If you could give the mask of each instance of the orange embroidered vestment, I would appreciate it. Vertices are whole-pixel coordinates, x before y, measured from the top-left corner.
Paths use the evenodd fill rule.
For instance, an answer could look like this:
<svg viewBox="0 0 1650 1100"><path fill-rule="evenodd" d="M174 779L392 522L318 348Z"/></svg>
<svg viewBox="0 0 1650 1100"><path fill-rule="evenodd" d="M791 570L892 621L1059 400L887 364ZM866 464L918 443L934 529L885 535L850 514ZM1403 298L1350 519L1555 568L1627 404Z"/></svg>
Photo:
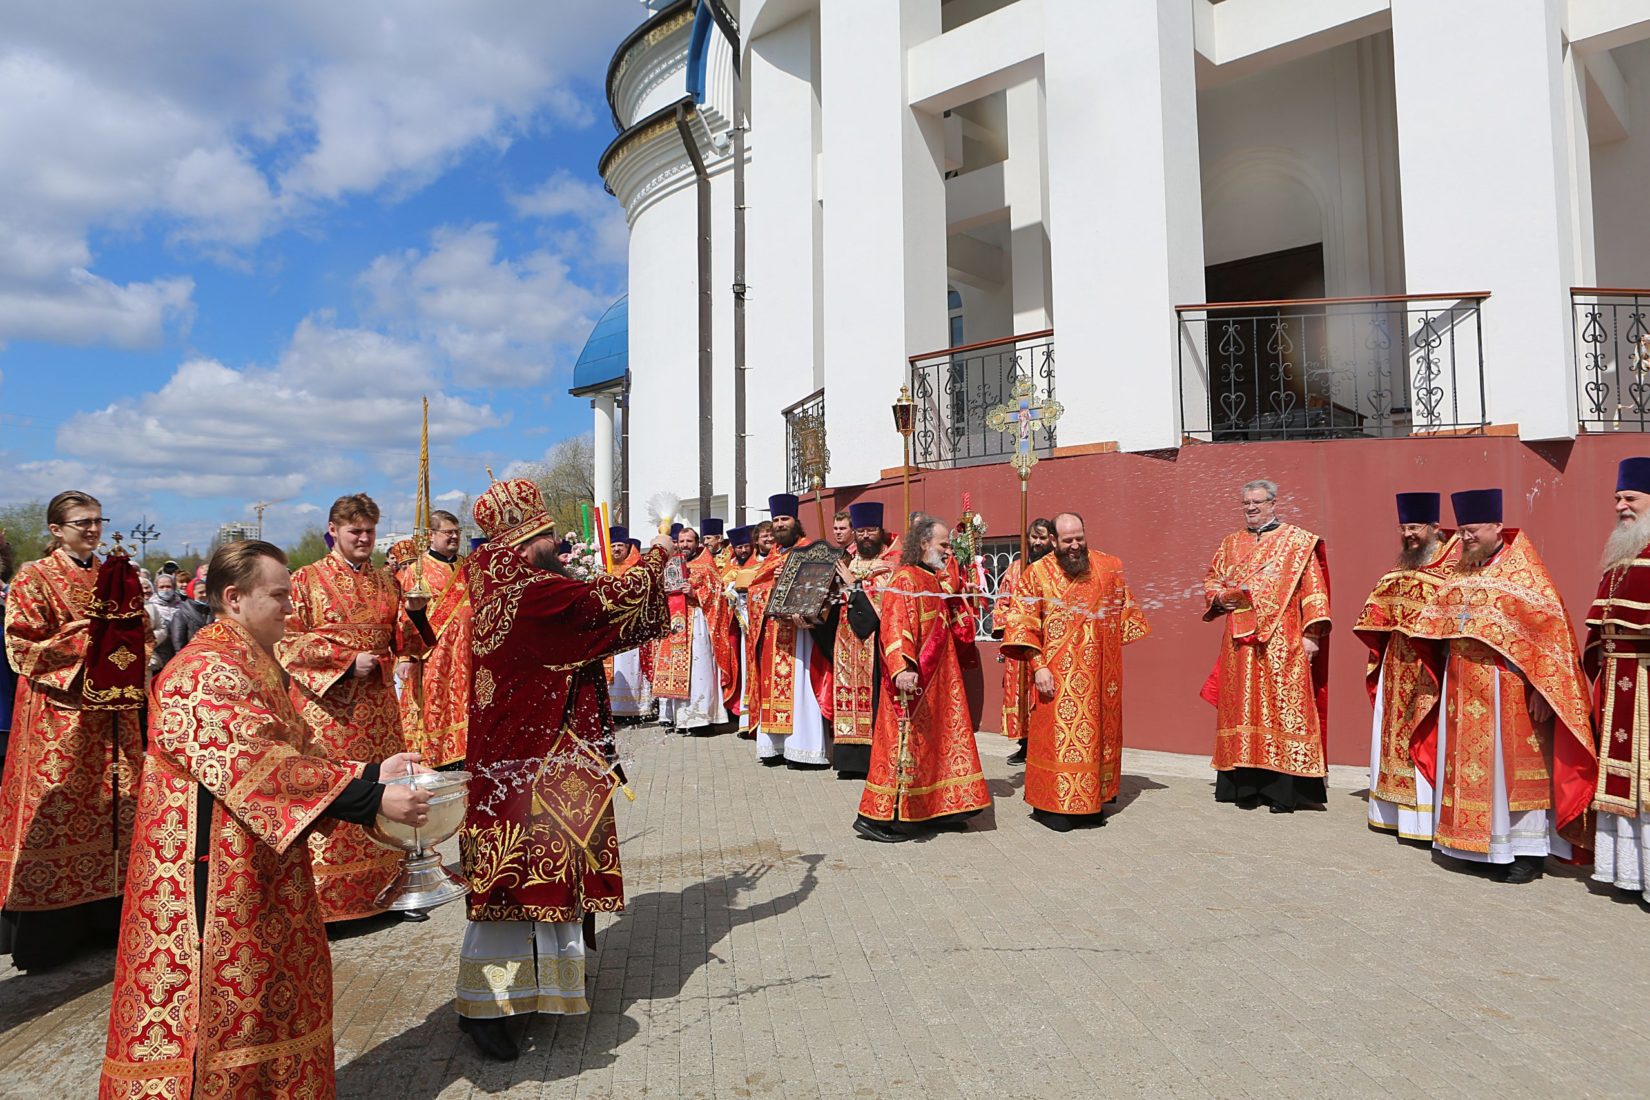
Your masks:
<svg viewBox="0 0 1650 1100"><path fill-rule="evenodd" d="M99 711L84 708L83 687L97 568L82 569L63 549L19 568L5 602L4 654L18 674L10 745L0 789L0 905L12 912L57 910L121 896L129 849L144 739L137 710ZM133 661L147 662L147 652L132 654Z"/></svg>
<svg viewBox="0 0 1650 1100"><path fill-rule="evenodd" d="M470 609L467 587L463 584L462 559L451 564L427 553L417 565L404 566L396 575L402 591L411 589L416 579L413 569L421 568L427 585L434 594L428 605L428 624L437 641L423 657L415 658L412 675L421 678L421 692L410 679L403 687L400 702L402 732L409 751L421 752L424 766L439 767L462 761L465 756L470 660ZM399 628L401 638L418 637L417 629L403 609Z"/></svg>
<svg viewBox="0 0 1650 1100"><path fill-rule="evenodd" d="M1317 656L1308 656L1303 645L1305 628L1330 621L1328 569L1322 542L1316 535L1288 523L1261 532L1237 531L1223 539L1205 578L1205 594L1211 605L1204 619L1220 617L1211 604L1221 593L1238 593L1239 609L1227 614L1217 666L1217 725L1212 766L1217 770L1253 768L1303 777L1326 777L1327 697L1327 637L1322 638Z"/></svg>
<svg viewBox="0 0 1650 1100"><path fill-rule="evenodd" d="M810 669L796 669L796 627L788 621L767 618L766 611L789 551L777 548L758 565L749 585L748 617L752 627L747 653L753 673L747 675L746 690L752 728L759 726L768 735L788 735L793 730L796 675L810 675ZM791 550L806 545L809 540L802 539Z"/></svg>
<svg viewBox="0 0 1650 1100"><path fill-rule="evenodd" d="M869 745L872 741L877 682L881 675L880 660L875 636L861 640L845 623L836 631L833 655L833 743ZM856 579L862 582L862 590L874 609L880 611L882 590L899 563L897 556L890 548L874 559L863 559L856 552L845 560ZM879 567L886 572L877 573Z"/></svg>
<svg viewBox="0 0 1650 1100"><path fill-rule="evenodd" d="M207 1097L320 1098L333 1096L332 967L304 838L326 808L360 772L360 765L322 758L283 687L281 669L238 624L221 620L204 627L152 685L148 755L139 797L137 833L126 890L100 1096L106 1100ZM209 848L197 853L200 806L210 806ZM196 898L196 860L208 862L206 897Z"/></svg>
<svg viewBox="0 0 1650 1100"><path fill-rule="evenodd" d="M858 812L869 819L917 822L985 808L991 800L981 769L956 647L974 640L976 625L971 606L965 601L946 598L956 591L927 567L902 566L889 580L882 596L876 639L882 650L883 704L878 710L869 770ZM918 688L902 730L901 715L905 708L890 683L895 675L908 670L918 672Z"/></svg>
<svg viewBox="0 0 1650 1100"><path fill-rule="evenodd" d="M1003 697L1001 731L1004 736L1017 741L1028 738L1021 716L1022 700L1028 719L1038 702L1036 692L1031 689L1032 670L1025 661L1000 649L1000 659L1003 665L1002 692ZM1023 559L1016 557L1006 569L999 586L999 594L993 605L993 632L999 639L1004 636L1013 606L1017 586L1025 571Z"/></svg>
<svg viewBox="0 0 1650 1100"><path fill-rule="evenodd" d="M369 563L357 572L335 552L293 573L293 611L276 653L291 678L292 698L324 754L335 759L380 761L405 749L398 706L392 684L395 655L421 655L425 647L416 633L397 638L402 593L391 571ZM368 838L361 826L341 822L331 832L309 838L318 894L327 921L355 919L382 911L374 899L397 875L401 857ZM354 675L355 656L365 651L377 658L370 675Z"/></svg>
<svg viewBox="0 0 1650 1100"><path fill-rule="evenodd" d="M1430 563L1415 569L1393 568L1380 579L1364 605L1353 631L1371 650L1366 669L1366 685L1373 703L1380 696L1382 723L1379 757L1375 762L1372 797L1406 808L1431 813L1432 806L1418 807L1416 775L1412 752L1413 741L1427 738L1435 727L1440 685L1431 662L1423 658L1422 647L1429 643L1413 641L1409 633L1421 611L1433 598L1461 553L1459 541L1448 535Z"/></svg>
<svg viewBox="0 0 1650 1100"><path fill-rule="evenodd" d="M1417 745L1415 763L1433 783L1439 799L1435 840L1441 846L1474 852L1490 852L1494 803L1494 755L1499 739L1508 811L1551 809L1562 836L1586 848L1591 842L1590 806L1597 775L1589 693L1570 619L1552 579L1527 536L1509 526L1503 530L1504 546L1489 562L1476 566L1457 560L1432 601L1417 614L1412 636L1448 642L1442 701L1447 728L1445 759L1436 759L1436 746ZM1529 713L1529 689L1544 698L1555 714L1553 721L1534 723Z"/></svg>
<svg viewBox="0 0 1650 1100"><path fill-rule="evenodd" d="M1584 668L1594 683L1595 717L1599 734L1599 775L1595 790L1594 809L1631 818L1650 811L1650 558L1640 557L1605 572L1588 616Z"/></svg>
<svg viewBox="0 0 1650 1100"><path fill-rule="evenodd" d="M1047 668L1055 681L1055 697L1032 712L1028 730L1025 799L1033 808L1064 814L1098 814L1119 792L1122 748L1122 648L1148 635L1150 628L1127 587L1120 559L1090 549L1088 574L1074 578L1065 573L1057 553L1050 553L1026 570L1017 585L1017 599L1008 615L1003 646L1028 665L1032 673Z"/></svg>

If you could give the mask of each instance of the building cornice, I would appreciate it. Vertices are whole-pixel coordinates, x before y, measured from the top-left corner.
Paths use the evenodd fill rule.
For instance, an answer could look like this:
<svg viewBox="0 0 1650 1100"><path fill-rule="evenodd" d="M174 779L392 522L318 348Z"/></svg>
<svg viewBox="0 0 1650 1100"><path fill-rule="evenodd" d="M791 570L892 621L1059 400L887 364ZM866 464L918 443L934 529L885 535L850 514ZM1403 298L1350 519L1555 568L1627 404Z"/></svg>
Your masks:
<svg viewBox="0 0 1650 1100"><path fill-rule="evenodd" d="M646 20L621 42L610 61L606 78L606 95L615 129L623 131L627 128L621 112L621 100L637 103L671 71L685 67L688 41L694 17L695 0L679 0ZM667 59L660 59L640 70L646 52L664 42L675 34L680 34L683 40ZM621 84L640 71L642 88L634 97L621 94Z"/></svg>

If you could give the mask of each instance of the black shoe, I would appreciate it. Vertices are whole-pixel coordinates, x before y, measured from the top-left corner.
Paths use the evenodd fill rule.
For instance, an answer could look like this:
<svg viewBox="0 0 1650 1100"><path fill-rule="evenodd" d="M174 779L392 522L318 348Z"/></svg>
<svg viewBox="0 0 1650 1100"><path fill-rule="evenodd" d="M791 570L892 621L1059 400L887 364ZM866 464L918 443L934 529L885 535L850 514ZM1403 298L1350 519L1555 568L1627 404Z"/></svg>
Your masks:
<svg viewBox="0 0 1650 1100"><path fill-rule="evenodd" d="M1295 807L1277 804L1271 804L1268 808L1270 813L1277 814L1289 814L1295 812Z"/></svg>
<svg viewBox="0 0 1650 1100"><path fill-rule="evenodd" d="M403 923L422 923L430 920L429 914L426 910L418 909L409 909L400 911L400 917Z"/></svg>
<svg viewBox="0 0 1650 1100"><path fill-rule="evenodd" d="M460 1016L459 1021L460 1030L470 1036L483 1056L493 1060L510 1062L519 1058L519 1046L511 1035L505 1019L500 1018L484 1019L474 1019Z"/></svg>
<svg viewBox="0 0 1650 1100"><path fill-rule="evenodd" d="M1025 764L1027 757L1027 741L1023 739L1017 742L1018 748L1007 757L1007 763L1012 764Z"/></svg>
<svg viewBox="0 0 1650 1100"><path fill-rule="evenodd" d="M945 817L934 819L925 823L931 830L938 832L962 832L968 830L968 820L960 815L950 815Z"/></svg>
<svg viewBox="0 0 1650 1100"><path fill-rule="evenodd" d="M775 756L771 757L765 757L759 758L759 762L762 766L769 767L777 767L785 764L787 760L782 756Z"/></svg>
<svg viewBox="0 0 1650 1100"><path fill-rule="evenodd" d="M1536 856L1517 856L1502 881L1509 884L1527 884L1544 876L1544 857Z"/></svg>
<svg viewBox="0 0 1650 1100"><path fill-rule="evenodd" d="M858 835L866 839L882 843L897 843L912 839L908 834L897 832L890 827L862 816L857 816L852 827Z"/></svg>
<svg viewBox="0 0 1650 1100"><path fill-rule="evenodd" d="M867 772L847 771L841 771L837 773L837 780L864 781L867 777Z"/></svg>
<svg viewBox="0 0 1650 1100"><path fill-rule="evenodd" d="M1233 804L1239 809L1248 810L1253 810L1259 807L1260 801L1259 796L1249 796L1236 799Z"/></svg>
<svg viewBox="0 0 1650 1100"><path fill-rule="evenodd" d="M1069 832L1075 829L1079 823L1077 819L1070 815L1037 809L1033 809L1030 814L1034 820L1053 831L1062 833Z"/></svg>

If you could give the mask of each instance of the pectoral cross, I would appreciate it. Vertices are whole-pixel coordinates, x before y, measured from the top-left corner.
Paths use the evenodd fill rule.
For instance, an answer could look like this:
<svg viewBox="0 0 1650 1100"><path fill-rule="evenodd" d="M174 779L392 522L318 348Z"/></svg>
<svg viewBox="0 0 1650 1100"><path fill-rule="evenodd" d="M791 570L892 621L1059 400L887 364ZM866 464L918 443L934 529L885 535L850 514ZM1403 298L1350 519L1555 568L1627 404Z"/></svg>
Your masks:
<svg viewBox="0 0 1650 1100"><path fill-rule="evenodd" d="M1458 627L1458 631L1464 633L1467 623L1472 618L1470 610L1466 608L1462 608L1456 616Z"/></svg>
<svg viewBox="0 0 1650 1100"><path fill-rule="evenodd" d="M1011 401L993 408L988 414L986 424L990 430L1000 432L1016 431L1016 446L1011 462L1023 479L1028 479L1031 467L1038 461L1032 441L1033 428L1040 428L1050 433L1054 425L1063 414L1063 405L1051 399L1038 400L1032 379L1021 378L1011 392Z"/></svg>

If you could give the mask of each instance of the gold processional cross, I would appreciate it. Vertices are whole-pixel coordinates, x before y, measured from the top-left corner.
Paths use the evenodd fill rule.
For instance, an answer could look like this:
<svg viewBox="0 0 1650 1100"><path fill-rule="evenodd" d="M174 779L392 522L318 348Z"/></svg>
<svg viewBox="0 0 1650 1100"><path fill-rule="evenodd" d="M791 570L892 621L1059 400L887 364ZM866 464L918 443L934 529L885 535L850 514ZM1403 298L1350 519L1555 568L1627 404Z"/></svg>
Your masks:
<svg viewBox="0 0 1650 1100"><path fill-rule="evenodd" d="M1020 378L1013 387L1010 401L989 410L986 420L987 429L1002 433L1016 431L1015 448L1011 461L1020 478L1020 557L1022 572L1028 559L1027 534L1029 481L1032 469L1039 460L1034 448L1032 436L1033 429L1042 429L1052 438L1053 428L1064 412L1063 405L1051 399L1038 400L1034 383L1030 378ZM1030 662L1022 662L1018 710L1022 736L1028 725L1029 685L1025 682Z"/></svg>

